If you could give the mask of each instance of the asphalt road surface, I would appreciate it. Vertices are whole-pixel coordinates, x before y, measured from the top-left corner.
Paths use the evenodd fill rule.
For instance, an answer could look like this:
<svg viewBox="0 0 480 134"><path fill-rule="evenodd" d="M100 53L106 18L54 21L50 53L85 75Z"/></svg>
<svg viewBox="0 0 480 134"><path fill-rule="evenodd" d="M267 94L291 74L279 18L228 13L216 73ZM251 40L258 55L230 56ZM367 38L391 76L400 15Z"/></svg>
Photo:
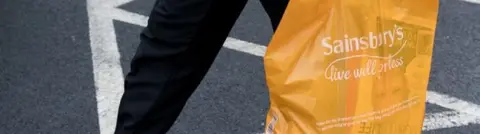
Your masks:
<svg viewBox="0 0 480 134"><path fill-rule="evenodd" d="M116 102L101 103L112 107L104 108L99 102L109 102L109 98L98 92L96 87L101 87L113 81L99 81L96 61L103 58L95 55L95 42L92 38L92 16L88 14L91 9L86 0L0 0L0 134L98 134L107 131L102 122L112 123L111 118L97 109L115 110ZM262 58L254 54L233 49L225 48L220 53L207 76L190 100L171 132L177 134L209 134L214 133L245 134L260 133L264 128L263 124L268 104L268 94L264 80ZM480 52L480 3L451 0L441 0L440 13L437 29L434 57L429 90L462 100L462 102L457 101L433 103L427 103L427 113L464 112L471 114L473 109L480 104ZM251 0L245 9L231 33L232 38L264 46L268 43L272 33L268 18L257 0ZM140 25L113 19L114 46L119 54L122 75L128 71L128 65L138 43L138 35L142 28ZM471 134L480 133L479 119L472 121L465 120L479 117L469 115L464 117L439 119L438 121L450 121L451 125L445 125L441 128L425 131L426 134ZM147 16L155 0L137 0L120 4L116 8L136 15ZM120 94L116 91L109 95L117 96ZM121 76L114 81L122 80ZM438 101L443 97L436 97ZM103 97L108 99L98 100ZM110 15L108 11L105 16Z"/></svg>

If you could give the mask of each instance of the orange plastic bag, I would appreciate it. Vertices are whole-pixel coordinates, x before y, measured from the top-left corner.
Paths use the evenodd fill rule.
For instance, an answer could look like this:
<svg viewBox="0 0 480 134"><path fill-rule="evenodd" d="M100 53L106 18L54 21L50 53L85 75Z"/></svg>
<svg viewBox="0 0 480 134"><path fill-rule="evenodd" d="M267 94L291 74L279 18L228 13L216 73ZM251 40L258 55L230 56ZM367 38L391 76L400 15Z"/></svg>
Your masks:
<svg viewBox="0 0 480 134"><path fill-rule="evenodd" d="M424 0L420 1L408 0L291 0L288 6L281 23L269 45L264 59L267 83L269 88L270 98L270 109L267 115L265 134L276 133L274 134L421 134L425 109L426 93L430 71L434 37L436 28L439 0Z"/></svg>

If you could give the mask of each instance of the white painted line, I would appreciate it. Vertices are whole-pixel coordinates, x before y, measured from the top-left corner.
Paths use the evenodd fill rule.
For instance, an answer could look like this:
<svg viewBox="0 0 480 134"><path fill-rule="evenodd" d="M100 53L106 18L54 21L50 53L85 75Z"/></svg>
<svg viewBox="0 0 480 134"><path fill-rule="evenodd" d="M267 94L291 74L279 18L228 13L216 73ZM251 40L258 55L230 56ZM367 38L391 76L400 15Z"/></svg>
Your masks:
<svg viewBox="0 0 480 134"><path fill-rule="evenodd" d="M447 108L472 115L477 116L475 117L480 117L480 106L473 103L468 102L463 100L443 94L437 92L429 91L428 90L427 102L441 106Z"/></svg>
<svg viewBox="0 0 480 134"><path fill-rule="evenodd" d="M111 10L110 14L111 18L128 23L138 25L143 27L147 27L148 17L146 16L135 13L129 12L122 9L116 8L115 8Z"/></svg>
<svg viewBox="0 0 480 134"><path fill-rule="evenodd" d="M461 0L463 1L476 4L480 4L480 0Z"/></svg>
<svg viewBox="0 0 480 134"><path fill-rule="evenodd" d="M119 54L115 31L112 19L108 17L110 8L106 4L114 1L92 0L87 0L87 8L89 23L89 32L92 55L93 68L96 91L97 104L99 120L100 134L113 134L115 126L117 111L120 98L123 91L123 74L120 62L120 54Z"/></svg>
<svg viewBox="0 0 480 134"><path fill-rule="evenodd" d="M224 47L227 48L242 52L257 56L262 57L265 55L266 46L264 46L256 44L249 42L244 41L229 37L224 44Z"/></svg>
<svg viewBox="0 0 480 134"><path fill-rule="evenodd" d="M450 128L457 127L466 126L472 124L480 124L480 119L479 117L475 117L471 115L465 113L461 113L456 111L445 111L447 112L443 112L431 114L427 114L425 118L424 123L425 124L423 128L424 131L428 131L438 129Z"/></svg>
<svg viewBox="0 0 480 134"><path fill-rule="evenodd" d="M130 2L135 1L133 0L109 0L107 1L103 1L103 4L102 5L108 6L110 8L117 8L117 7Z"/></svg>

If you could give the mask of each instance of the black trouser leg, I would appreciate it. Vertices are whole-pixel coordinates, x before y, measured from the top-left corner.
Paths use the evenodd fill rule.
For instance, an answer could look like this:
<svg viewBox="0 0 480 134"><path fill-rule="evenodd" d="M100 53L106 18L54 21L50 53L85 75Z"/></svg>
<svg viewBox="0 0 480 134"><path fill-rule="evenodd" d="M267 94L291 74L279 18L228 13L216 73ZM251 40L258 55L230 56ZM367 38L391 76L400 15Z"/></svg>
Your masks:
<svg viewBox="0 0 480 134"><path fill-rule="evenodd" d="M127 75L125 81L125 92L121 100L118 116L116 130L115 134L161 134L167 132L180 114L188 99L197 87L210 67L223 44L231 29L246 3L247 0L157 0L154 8L152 12L147 26L142 33L140 37L141 41L131 64L131 70Z"/></svg>
<svg viewBox="0 0 480 134"><path fill-rule="evenodd" d="M159 134L166 133L179 115L189 97L194 91L199 84L210 67L228 34L245 5L247 0L157 0L153 10L150 15L148 25L141 34L141 41L131 64L131 70L127 75L125 81L125 92L121 100L118 116L116 130L116 134Z"/></svg>

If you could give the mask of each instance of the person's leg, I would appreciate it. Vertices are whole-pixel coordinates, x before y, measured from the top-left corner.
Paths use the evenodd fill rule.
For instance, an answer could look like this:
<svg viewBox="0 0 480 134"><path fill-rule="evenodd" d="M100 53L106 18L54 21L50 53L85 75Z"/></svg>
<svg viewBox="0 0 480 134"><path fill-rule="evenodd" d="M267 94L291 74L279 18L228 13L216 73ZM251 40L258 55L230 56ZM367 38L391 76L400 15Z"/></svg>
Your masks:
<svg viewBox="0 0 480 134"><path fill-rule="evenodd" d="M289 0L260 0L261 3L270 18L272 27L274 31L276 30L283 16L285 10L289 2Z"/></svg>
<svg viewBox="0 0 480 134"><path fill-rule="evenodd" d="M153 10L149 18L148 25L144 30L140 37L141 41L131 64L131 69L125 79L125 91L121 100L120 104L115 134L162 134L168 131L180 114L188 99L197 87L210 67L242 10L243 10L247 0L157 0Z"/></svg>

